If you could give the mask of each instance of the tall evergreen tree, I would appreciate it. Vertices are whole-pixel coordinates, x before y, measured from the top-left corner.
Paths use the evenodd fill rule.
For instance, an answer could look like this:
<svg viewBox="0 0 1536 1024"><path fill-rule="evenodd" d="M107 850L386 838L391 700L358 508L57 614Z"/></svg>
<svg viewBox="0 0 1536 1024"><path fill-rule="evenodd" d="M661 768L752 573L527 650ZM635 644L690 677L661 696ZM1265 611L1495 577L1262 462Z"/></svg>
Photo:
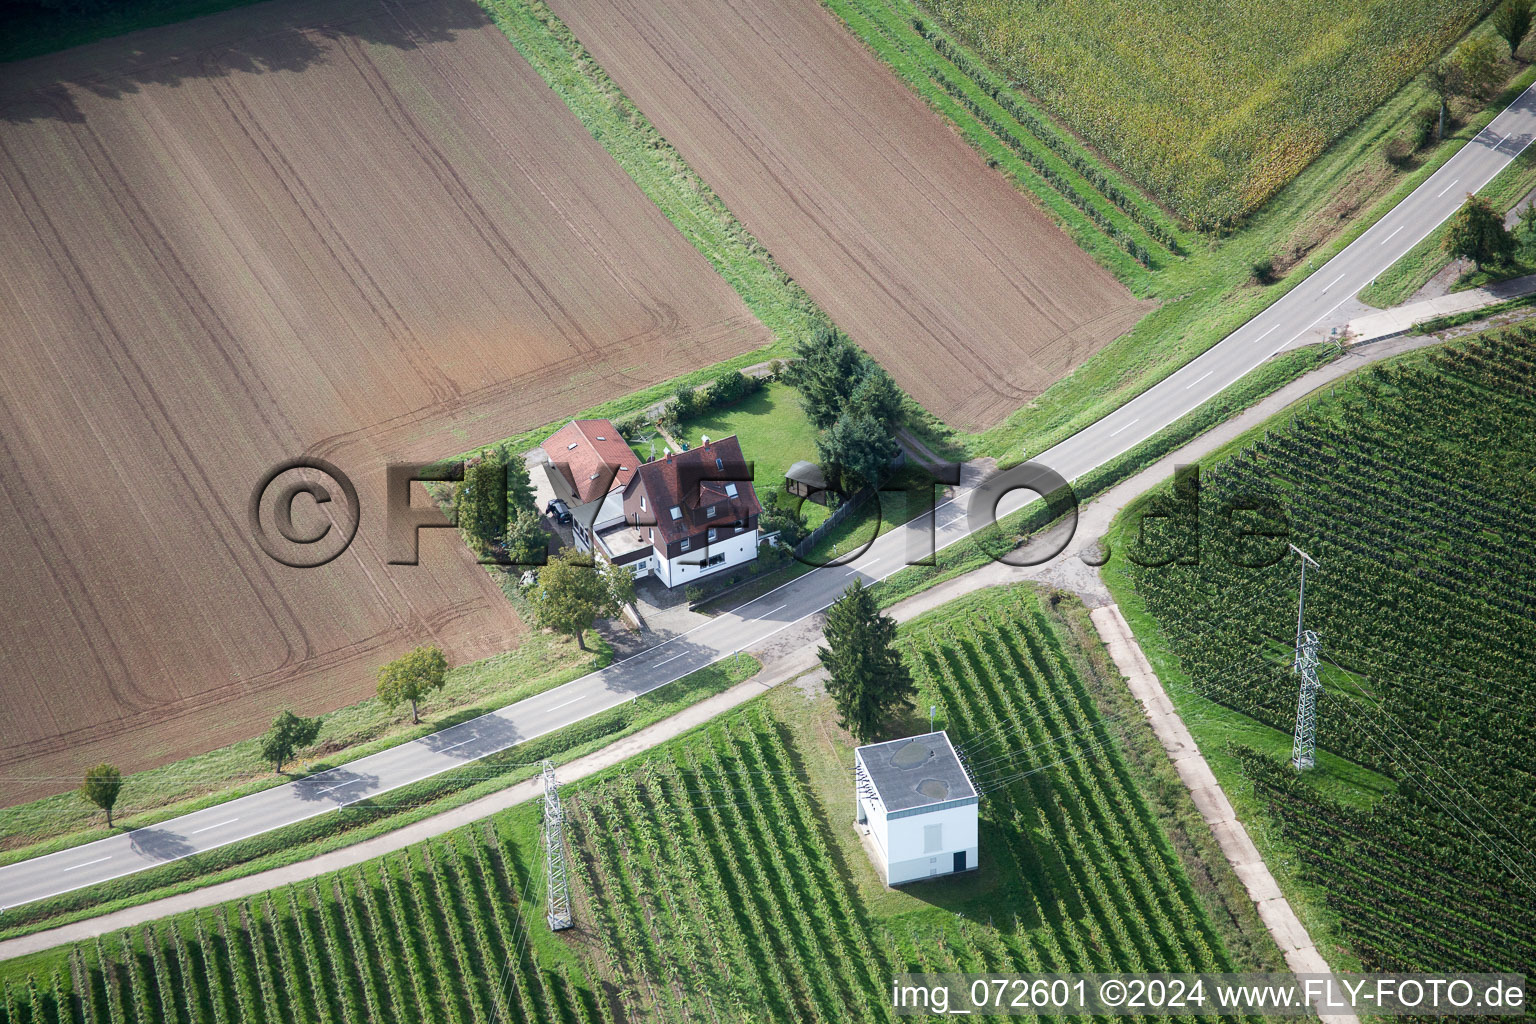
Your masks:
<svg viewBox="0 0 1536 1024"><path fill-rule="evenodd" d="M840 725L848 729L859 742L866 743L878 738L882 724L897 711L912 704L917 690L895 647L896 622L879 611L872 592L857 579L828 610L824 633L828 646L818 648L818 656L830 675L826 686L840 714Z"/></svg>
<svg viewBox="0 0 1536 1024"><path fill-rule="evenodd" d="M828 480L844 493L852 492L862 486L876 486L881 482L898 450L898 446L888 427L870 416L850 410L816 438L817 454Z"/></svg>
<svg viewBox="0 0 1536 1024"><path fill-rule="evenodd" d="M848 338L835 328L818 327L812 334L798 342L795 349L795 360L787 365L782 374L782 379L800 391L802 406L812 424L819 430L829 428L842 412L850 396L866 372L867 357Z"/></svg>

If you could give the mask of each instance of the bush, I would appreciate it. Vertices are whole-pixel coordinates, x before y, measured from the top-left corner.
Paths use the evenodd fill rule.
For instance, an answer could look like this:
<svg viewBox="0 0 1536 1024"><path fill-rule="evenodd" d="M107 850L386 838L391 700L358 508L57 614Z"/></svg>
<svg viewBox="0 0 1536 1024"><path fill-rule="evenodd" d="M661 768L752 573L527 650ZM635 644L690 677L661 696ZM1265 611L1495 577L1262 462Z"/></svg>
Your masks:
<svg viewBox="0 0 1536 1024"><path fill-rule="evenodd" d="M763 383L761 379L747 376L738 371L732 370L716 379L707 390L702 404L712 408L726 405L736 402L761 389Z"/></svg>
<svg viewBox="0 0 1536 1024"><path fill-rule="evenodd" d="M1272 283L1275 279L1275 271L1273 257L1266 256L1253 263L1250 269L1251 280L1256 284L1265 285Z"/></svg>
<svg viewBox="0 0 1536 1024"><path fill-rule="evenodd" d="M1438 125L1439 111L1435 106L1420 108L1413 116L1410 132L1410 139L1415 150L1422 149L1434 141Z"/></svg>
<svg viewBox="0 0 1536 1024"><path fill-rule="evenodd" d="M700 405L698 392L694 387L682 386L677 389L673 402L668 406L668 413L676 422L686 418L699 410Z"/></svg>
<svg viewBox="0 0 1536 1024"><path fill-rule="evenodd" d="M638 437L646 432L650 424L644 414L637 414L614 422L615 428L623 438L628 439Z"/></svg>
<svg viewBox="0 0 1536 1024"><path fill-rule="evenodd" d="M797 509L772 504L764 507L759 518L760 530L764 533L778 532L781 544L793 546L805 537L809 531L803 512Z"/></svg>
<svg viewBox="0 0 1536 1024"><path fill-rule="evenodd" d="M703 588L696 584L691 584L684 587L685 598L691 603L696 603L703 598Z"/></svg>
<svg viewBox="0 0 1536 1024"><path fill-rule="evenodd" d="M1416 147L1410 139L1400 136L1395 136L1387 142L1384 148L1384 155L1386 160L1395 167L1402 168L1411 158Z"/></svg>

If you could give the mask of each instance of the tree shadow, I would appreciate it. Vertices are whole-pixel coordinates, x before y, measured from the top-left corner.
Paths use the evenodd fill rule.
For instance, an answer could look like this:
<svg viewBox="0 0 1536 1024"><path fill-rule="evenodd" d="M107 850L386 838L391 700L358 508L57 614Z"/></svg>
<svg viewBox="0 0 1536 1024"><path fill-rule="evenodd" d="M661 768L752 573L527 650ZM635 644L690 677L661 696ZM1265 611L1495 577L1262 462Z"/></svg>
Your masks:
<svg viewBox="0 0 1536 1024"><path fill-rule="evenodd" d="M151 828L143 828L129 834L131 848L137 853L147 858L160 861L171 861L185 857L193 853L194 849L185 837L163 829Z"/></svg>
<svg viewBox="0 0 1536 1024"><path fill-rule="evenodd" d="M201 79L228 79L238 75L301 71L330 61L338 41L353 40L366 44L411 51L429 43L451 41L459 32L478 30L492 23L486 14L469 0L418 0L322 5L311 0L275 0L166 26L148 29L6 66L0 76L0 123L60 122L82 124L89 119L77 100L82 93L112 101L134 95L147 86L177 87Z"/></svg>

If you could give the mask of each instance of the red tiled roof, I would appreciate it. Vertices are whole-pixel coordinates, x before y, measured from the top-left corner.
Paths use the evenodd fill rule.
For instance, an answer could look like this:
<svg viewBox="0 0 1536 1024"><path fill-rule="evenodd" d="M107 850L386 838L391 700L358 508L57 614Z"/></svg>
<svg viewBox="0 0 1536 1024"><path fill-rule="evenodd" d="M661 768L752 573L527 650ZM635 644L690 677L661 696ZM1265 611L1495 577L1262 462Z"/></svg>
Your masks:
<svg viewBox="0 0 1536 1024"><path fill-rule="evenodd" d="M746 464L737 438L732 435L683 452L642 464L636 472L636 486L643 487L650 504L659 540L666 543L698 533L706 526L728 524L760 513L761 508L750 480L732 480L731 476L745 476ZM669 512L674 505L681 510L681 518L674 519ZM711 504L716 508L715 516L706 518L704 513ZM732 498L727 492L727 485L735 483L736 495Z"/></svg>
<svg viewBox="0 0 1536 1024"><path fill-rule="evenodd" d="M572 420L544 442L541 447L568 482L579 503L583 504L611 491L626 486L635 473L640 459L628 446L612 423L605 419Z"/></svg>

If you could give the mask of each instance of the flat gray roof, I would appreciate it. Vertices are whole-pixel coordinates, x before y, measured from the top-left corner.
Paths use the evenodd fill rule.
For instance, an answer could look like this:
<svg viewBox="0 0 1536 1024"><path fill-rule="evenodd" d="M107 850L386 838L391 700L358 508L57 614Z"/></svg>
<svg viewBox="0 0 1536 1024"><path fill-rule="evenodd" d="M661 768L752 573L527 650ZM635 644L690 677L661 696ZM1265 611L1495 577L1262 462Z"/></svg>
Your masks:
<svg viewBox="0 0 1536 1024"><path fill-rule="evenodd" d="M976 798L976 793L945 731L941 731L859 747L856 752L887 811L898 812L935 804Z"/></svg>

